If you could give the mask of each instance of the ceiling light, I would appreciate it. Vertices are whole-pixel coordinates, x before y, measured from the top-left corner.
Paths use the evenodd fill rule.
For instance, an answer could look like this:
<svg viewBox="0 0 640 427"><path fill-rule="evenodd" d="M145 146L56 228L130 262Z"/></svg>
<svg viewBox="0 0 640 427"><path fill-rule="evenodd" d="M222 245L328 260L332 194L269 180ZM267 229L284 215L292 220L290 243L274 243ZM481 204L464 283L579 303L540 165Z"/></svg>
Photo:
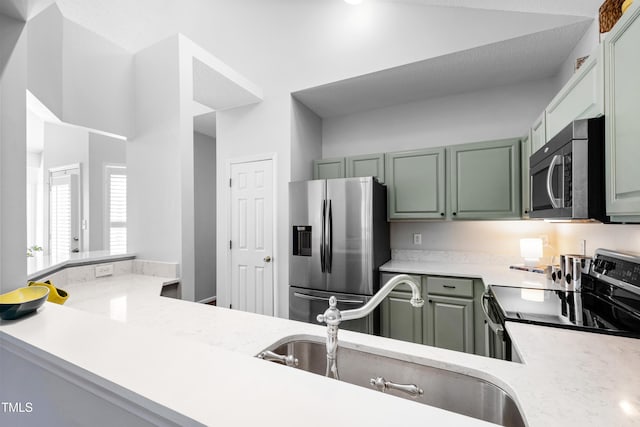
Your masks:
<svg viewBox="0 0 640 427"><path fill-rule="evenodd" d="M343 0L347 3L351 5L356 5L361 4L363 0Z"/></svg>

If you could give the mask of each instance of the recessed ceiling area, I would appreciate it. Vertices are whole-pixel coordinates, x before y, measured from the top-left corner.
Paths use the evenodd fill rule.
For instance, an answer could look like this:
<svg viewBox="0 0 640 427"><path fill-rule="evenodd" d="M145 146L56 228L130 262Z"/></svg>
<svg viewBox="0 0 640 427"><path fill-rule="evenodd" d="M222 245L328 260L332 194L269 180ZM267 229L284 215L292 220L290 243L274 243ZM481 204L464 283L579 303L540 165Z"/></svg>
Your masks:
<svg viewBox="0 0 640 427"><path fill-rule="evenodd" d="M223 63L215 58L211 56L207 64L195 57L192 58L193 66L193 100L214 110L222 110L250 104L261 101L261 90Z"/></svg>
<svg viewBox="0 0 640 427"><path fill-rule="evenodd" d="M549 78L557 74L561 66L590 25L591 19L580 22L508 40L433 58L356 77L294 92L292 95L306 105L322 118L327 118L357 113L390 106L506 85Z"/></svg>

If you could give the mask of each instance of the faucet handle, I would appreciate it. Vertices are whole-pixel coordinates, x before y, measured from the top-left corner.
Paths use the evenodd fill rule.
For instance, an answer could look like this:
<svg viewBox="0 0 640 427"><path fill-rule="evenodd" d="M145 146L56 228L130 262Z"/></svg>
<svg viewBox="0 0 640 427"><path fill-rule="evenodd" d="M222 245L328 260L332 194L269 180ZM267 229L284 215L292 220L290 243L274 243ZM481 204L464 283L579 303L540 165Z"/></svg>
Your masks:
<svg viewBox="0 0 640 427"><path fill-rule="evenodd" d="M329 299L329 307L324 313L317 316L317 321L320 323L325 323L331 326L336 326L340 324L341 318L341 314L337 306L337 300L335 296L331 296Z"/></svg>

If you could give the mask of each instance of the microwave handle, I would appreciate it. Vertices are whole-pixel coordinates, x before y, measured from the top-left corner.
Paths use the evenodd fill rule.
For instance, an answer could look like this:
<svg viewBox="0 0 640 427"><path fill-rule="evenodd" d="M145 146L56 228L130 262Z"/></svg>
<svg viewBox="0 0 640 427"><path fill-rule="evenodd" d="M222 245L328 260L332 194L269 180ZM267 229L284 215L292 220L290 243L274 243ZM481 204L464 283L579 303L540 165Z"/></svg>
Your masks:
<svg viewBox="0 0 640 427"><path fill-rule="evenodd" d="M554 170L556 166L562 164L562 155L554 155L552 159L549 167L547 173L547 192L551 202L552 208L562 208L562 198L556 198L553 192L552 183L552 179Z"/></svg>

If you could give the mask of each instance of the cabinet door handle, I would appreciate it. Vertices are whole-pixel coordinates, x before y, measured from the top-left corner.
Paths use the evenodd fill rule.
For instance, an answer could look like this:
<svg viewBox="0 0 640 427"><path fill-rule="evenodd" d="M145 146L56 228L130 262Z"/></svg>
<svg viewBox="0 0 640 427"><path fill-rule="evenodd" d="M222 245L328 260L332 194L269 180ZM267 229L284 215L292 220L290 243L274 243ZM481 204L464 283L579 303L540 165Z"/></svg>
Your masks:
<svg viewBox="0 0 640 427"><path fill-rule="evenodd" d="M450 289L454 289L457 287L453 285L445 285L447 284L443 285L444 288Z"/></svg>

